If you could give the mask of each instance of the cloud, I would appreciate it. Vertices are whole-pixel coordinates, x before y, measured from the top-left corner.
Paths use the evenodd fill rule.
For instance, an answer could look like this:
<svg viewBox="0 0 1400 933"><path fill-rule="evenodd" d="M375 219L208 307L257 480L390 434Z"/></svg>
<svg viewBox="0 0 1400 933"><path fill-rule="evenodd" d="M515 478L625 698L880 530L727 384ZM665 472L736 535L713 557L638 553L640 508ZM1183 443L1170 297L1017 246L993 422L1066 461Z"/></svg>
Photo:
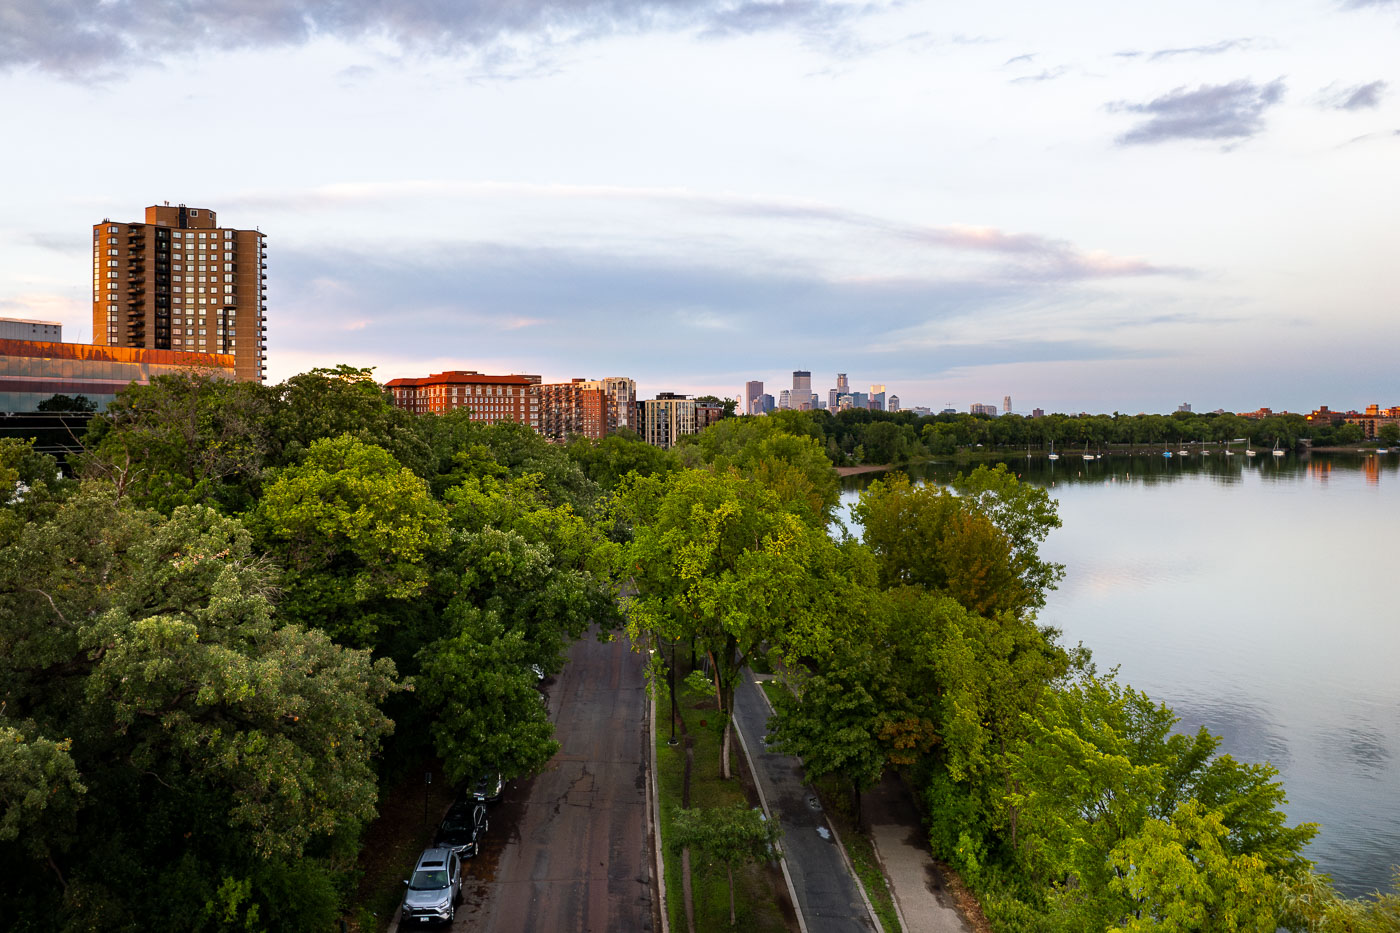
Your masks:
<svg viewBox="0 0 1400 933"><path fill-rule="evenodd" d="M1218 140L1230 141L1250 138L1263 130L1265 112L1282 100L1285 90L1284 79L1280 78L1261 86L1244 79L1220 85L1203 85L1193 90L1180 87L1143 104L1121 101L1108 104L1109 111L1147 115L1147 119L1117 138L1120 145L1149 144L1181 139Z"/></svg>
<svg viewBox="0 0 1400 933"><path fill-rule="evenodd" d="M552 378L618 372L646 382L650 391L715 380L717 365L732 373L763 372L777 360L800 359L815 369L873 368L894 378L925 377L963 367L1027 362L1139 358L1146 351L1119 343L1123 335L1141 335L1141 322L1086 334L1081 326L1051 327L1047 316L1033 331L1016 324L1028 307L1077 298L1060 283L906 276L853 280L832 278L821 266L744 269L679 257L655 258L593 250L475 244L420 251L396 260L370 251L278 249L274 352L304 358L397 361L383 376L409 375L446 353L477 360L515 360L515 366ZM523 318L536 326L517 329Z"/></svg>
<svg viewBox="0 0 1400 933"><path fill-rule="evenodd" d="M474 0L460 3L384 2L377 0L341 0L335 4L310 0L261 0L255 3L190 3L186 0L143 0L136 2L77 0L61 3L34 3L23 0L0 0L0 67L32 66L75 78L107 73L119 65L157 60L193 49L206 51L303 45L320 37L349 41L380 36L406 49L446 55L488 52L501 42L522 37L544 44L565 44L608 34L660 30L694 30L713 35L743 34L790 28L821 37L845 20L876 10L875 4L853 0L511 0Z"/></svg>
<svg viewBox="0 0 1400 933"><path fill-rule="evenodd" d="M1043 69L1039 72L1035 74L1022 76L1012 79L1010 83L1036 83L1054 80L1066 74L1068 69L1062 66L1051 69Z"/></svg>
<svg viewBox="0 0 1400 933"><path fill-rule="evenodd" d="M260 191L222 197L225 212L239 208L260 213L288 211L303 215L312 212L391 205L401 212L411 200L439 205L448 200L507 199L516 205L543 202L549 212L582 203L597 202L600 214L611 214L627 203L664 211L669 230L683 224L677 216L715 216L747 222L768 222L834 234L841 243L853 238L883 237L889 245L946 250L1000 261L992 275L1014 281L1069 281L1161 275L1188 275L1191 270L1156 264L1140 257L1120 256L1097 250L1086 250L1064 240L1047 236L968 224L918 224L814 201L704 194L687 189L487 182L397 181L329 185L311 189Z"/></svg>
<svg viewBox="0 0 1400 933"><path fill-rule="evenodd" d="M1353 138L1342 144L1338 148L1364 142L1372 142L1382 140L1389 140L1400 136L1400 129L1392 131L1375 132L1361 135Z"/></svg>
<svg viewBox="0 0 1400 933"><path fill-rule="evenodd" d="M1149 54L1149 61L1156 61L1191 55L1208 56L1218 55L1230 51L1252 48L1259 46L1259 41L1251 38L1237 38L1224 40L1209 44L1158 50Z"/></svg>
<svg viewBox="0 0 1400 933"><path fill-rule="evenodd" d="M1028 64L1032 62L1036 56L1034 52L1013 57L1004 62L1003 67L1015 64Z"/></svg>
<svg viewBox="0 0 1400 933"><path fill-rule="evenodd" d="M1377 80L1368 83L1339 88L1335 85L1330 85L1319 94L1319 105L1326 109L1349 111L1377 108L1388 87L1387 81Z"/></svg>

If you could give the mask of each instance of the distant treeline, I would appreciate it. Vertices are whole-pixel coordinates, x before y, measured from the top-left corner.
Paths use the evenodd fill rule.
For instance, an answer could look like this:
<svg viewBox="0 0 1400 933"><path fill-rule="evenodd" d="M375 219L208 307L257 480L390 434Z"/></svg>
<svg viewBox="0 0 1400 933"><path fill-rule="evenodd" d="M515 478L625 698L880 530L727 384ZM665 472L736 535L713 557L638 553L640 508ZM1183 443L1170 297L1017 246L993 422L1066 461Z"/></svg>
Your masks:
<svg viewBox="0 0 1400 933"><path fill-rule="evenodd" d="M1114 445L1162 445L1218 443L1245 437L1257 445L1294 448L1306 437L1315 446L1350 445L1365 439L1360 425L1315 424L1300 415L1283 414L1253 420L1236 415L1180 412L1171 414L1049 415L1032 419L1013 414L996 417L967 414L944 414L922 417L907 411L895 413L855 409L832 414L826 411L775 411L766 417L777 419L785 432L815 437L836 467L869 463L902 463L930 456L953 454L961 448L989 447L1048 450L1051 444L1067 451L1086 448L1093 450ZM1387 425L1381 435L1390 443L1400 442L1400 427Z"/></svg>

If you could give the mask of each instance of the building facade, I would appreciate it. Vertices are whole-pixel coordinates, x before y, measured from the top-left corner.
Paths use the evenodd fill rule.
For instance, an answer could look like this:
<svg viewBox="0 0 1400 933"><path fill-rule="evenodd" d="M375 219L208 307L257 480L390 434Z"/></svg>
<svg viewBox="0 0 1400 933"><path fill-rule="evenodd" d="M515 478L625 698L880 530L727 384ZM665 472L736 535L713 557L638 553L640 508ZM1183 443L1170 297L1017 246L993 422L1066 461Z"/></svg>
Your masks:
<svg viewBox="0 0 1400 933"><path fill-rule="evenodd" d="M613 397L608 394L603 382L577 378L568 383L544 384L539 385L539 415L538 428L541 434L555 440L565 440L572 435L581 435L594 440L599 440L616 429L618 420Z"/></svg>
<svg viewBox="0 0 1400 933"><path fill-rule="evenodd" d="M0 412L37 412L39 403L55 395L84 396L101 409L129 384L146 385L155 376L203 371L219 378L234 379L236 374L236 358L229 354L208 354L38 341L0 339Z"/></svg>
<svg viewBox="0 0 1400 933"><path fill-rule="evenodd" d="M93 226L93 343L104 346L214 353L235 356L238 380L262 381L266 367L266 239L260 231L219 227L215 211L167 205L146 207L144 223L104 221Z"/></svg>
<svg viewBox="0 0 1400 933"><path fill-rule="evenodd" d="M814 407L815 398L811 391L811 376L810 371L794 371L792 375L793 380L789 398L789 407L796 410L809 410Z"/></svg>
<svg viewBox="0 0 1400 933"><path fill-rule="evenodd" d="M900 399L898 395L891 394L888 399L887 410L891 412L900 412Z"/></svg>
<svg viewBox="0 0 1400 933"><path fill-rule="evenodd" d="M696 433L696 403L683 395L666 392L657 394L657 398L640 402L643 440L654 446L668 448L675 446L683 436Z"/></svg>
<svg viewBox="0 0 1400 933"><path fill-rule="evenodd" d="M994 404L973 403L969 410L972 415L985 415L995 417L998 413L998 407Z"/></svg>
<svg viewBox="0 0 1400 933"><path fill-rule="evenodd" d="M620 428L626 428L640 434L635 381L626 377L607 377L598 381L610 401L611 420L606 430L610 433Z"/></svg>
<svg viewBox="0 0 1400 933"><path fill-rule="evenodd" d="M886 386L882 384L872 384L870 387L870 402L869 406L871 410L881 411L885 410L886 398Z"/></svg>
<svg viewBox="0 0 1400 933"><path fill-rule="evenodd" d="M766 413L761 406L761 401L764 395L764 383L760 381L749 381L745 383L744 397L744 415L757 415Z"/></svg>
<svg viewBox="0 0 1400 933"><path fill-rule="evenodd" d="M472 371L450 371L419 378L402 378L391 380L385 384L396 406L417 413L445 413L461 408L470 409L472 420L485 422L510 421L528 425L538 431L540 422L539 392L541 377L537 375L490 375Z"/></svg>
<svg viewBox="0 0 1400 933"><path fill-rule="evenodd" d="M720 402L697 402L695 403L696 417L696 431L699 432L723 419L724 415L724 404Z"/></svg>
<svg viewBox="0 0 1400 933"><path fill-rule="evenodd" d="M62 343L62 323L12 318L0 318L0 339L36 341L58 343Z"/></svg>

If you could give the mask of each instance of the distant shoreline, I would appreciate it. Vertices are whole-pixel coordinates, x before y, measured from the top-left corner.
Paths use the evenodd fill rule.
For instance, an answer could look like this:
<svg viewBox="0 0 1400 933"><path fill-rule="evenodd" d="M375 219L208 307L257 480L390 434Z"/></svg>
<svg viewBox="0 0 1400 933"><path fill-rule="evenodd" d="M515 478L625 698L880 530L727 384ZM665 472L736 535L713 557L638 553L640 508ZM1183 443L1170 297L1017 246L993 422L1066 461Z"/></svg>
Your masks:
<svg viewBox="0 0 1400 933"><path fill-rule="evenodd" d="M1028 453L1018 448L982 449L973 454L963 449L956 454L945 457L936 457L904 464L867 464L855 466L838 466L833 468L840 477L844 477L897 470L913 464L951 459L958 462L997 461L1026 457ZM1155 446L1133 445L1109 446L1102 448L1101 452L1122 456L1144 456L1161 455L1164 449L1171 449L1174 454L1177 448L1160 448ZM1289 448L1287 452L1295 454L1317 453L1372 454L1377 445L1367 446ZM1189 454L1201 456L1201 447L1197 445L1187 445ZM1044 458L1047 451L1038 449L1029 455L1033 458ZM1220 453L1224 448L1213 443L1208 449L1210 453ZM1081 459L1078 453L1065 453L1065 458L1072 460ZM1237 455L1243 453L1243 448L1234 451ZM1268 453L1270 448L1259 448Z"/></svg>

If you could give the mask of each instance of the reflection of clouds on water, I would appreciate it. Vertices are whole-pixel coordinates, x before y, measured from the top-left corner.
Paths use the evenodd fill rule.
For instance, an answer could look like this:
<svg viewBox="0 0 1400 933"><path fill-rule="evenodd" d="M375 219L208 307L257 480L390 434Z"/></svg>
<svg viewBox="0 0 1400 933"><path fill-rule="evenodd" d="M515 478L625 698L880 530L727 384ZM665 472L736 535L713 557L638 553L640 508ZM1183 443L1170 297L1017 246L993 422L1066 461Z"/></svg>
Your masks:
<svg viewBox="0 0 1400 933"><path fill-rule="evenodd" d="M1278 725L1262 707L1241 700L1221 697L1204 702L1189 700L1167 701L1179 718L1177 731L1190 733L1202 726L1222 739L1219 750L1245 762L1268 762L1283 771L1291 761L1289 743Z"/></svg>
<svg viewBox="0 0 1400 933"><path fill-rule="evenodd" d="M1384 735L1367 724L1359 724L1332 734L1327 741L1329 753L1341 755L1356 766L1357 773L1371 780L1377 780L1385 776L1391 755Z"/></svg>

